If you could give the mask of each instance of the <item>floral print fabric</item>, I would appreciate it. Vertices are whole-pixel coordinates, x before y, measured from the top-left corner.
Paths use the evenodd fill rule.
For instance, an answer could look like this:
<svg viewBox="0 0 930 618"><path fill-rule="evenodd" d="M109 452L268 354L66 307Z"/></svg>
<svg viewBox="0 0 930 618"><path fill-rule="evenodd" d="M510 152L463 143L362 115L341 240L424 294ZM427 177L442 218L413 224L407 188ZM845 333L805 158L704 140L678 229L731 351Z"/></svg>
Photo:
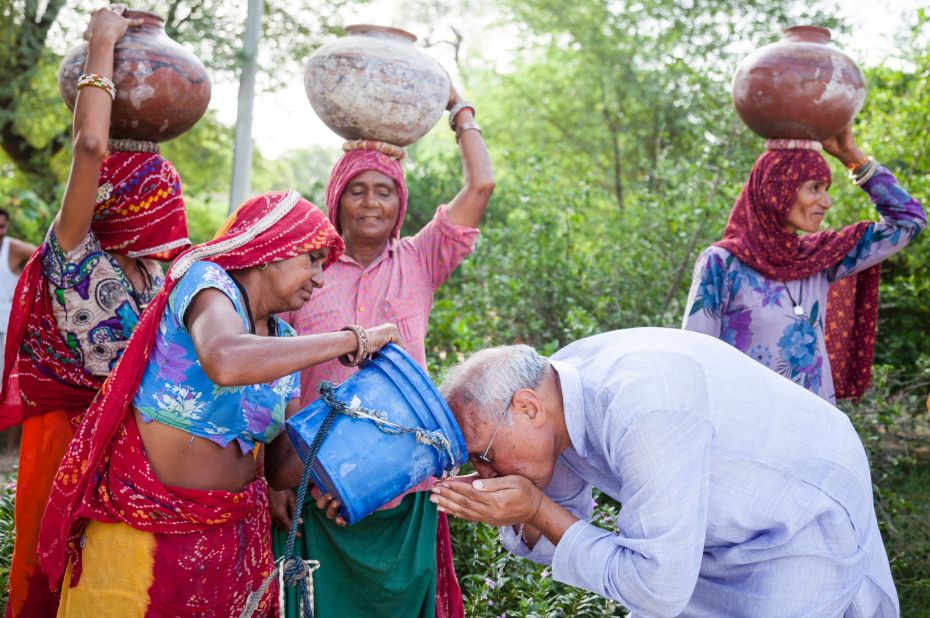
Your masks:
<svg viewBox="0 0 930 618"><path fill-rule="evenodd" d="M283 426L287 402L300 396L298 372L267 384L227 387L216 386L205 374L195 351L193 341L184 323L184 315L197 293L210 288L218 289L230 299L248 332L249 324L241 295L230 275L222 268L210 262L196 262L179 281L169 296L167 309L162 318L151 355L133 404L147 421L155 420L211 440L224 447L236 439L243 452L251 451L256 442L267 443L279 434ZM275 317L278 336L295 336L294 329Z"/></svg>
<svg viewBox="0 0 930 618"><path fill-rule="evenodd" d="M697 261L682 328L708 334L723 340L775 371L833 403L836 397L824 336L827 293L832 283L870 268L903 248L928 224L921 205L898 185L893 175L883 167L864 187L881 215L881 221L869 225L854 246L839 263L804 279L778 280L764 276L723 247L712 246L703 252ZM796 304L804 313L795 313Z"/></svg>
<svg viewBox="0 0 930 618"><path fill-rule="evenodd" d="M69 251L62 250L52 228L41 248L42 270L48 282L48 290L59 333L76 360L91 374L101 377L107 377L121 355L142 311L160 289L163 282L162 270L158 263L149 259L140 259L148 285L145 289L137 293L114 257L103 249L95 233L90 230L79 245Z"/></svg>

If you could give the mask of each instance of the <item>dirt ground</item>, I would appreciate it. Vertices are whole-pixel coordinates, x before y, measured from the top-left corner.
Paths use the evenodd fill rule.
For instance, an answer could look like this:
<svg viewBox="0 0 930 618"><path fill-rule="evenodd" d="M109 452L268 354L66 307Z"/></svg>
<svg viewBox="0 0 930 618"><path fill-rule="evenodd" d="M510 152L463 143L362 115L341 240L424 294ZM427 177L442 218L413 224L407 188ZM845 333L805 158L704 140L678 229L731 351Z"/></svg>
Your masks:
<svg viewBox="0 0 930 618"><path fill-rule="evenodd" d="M19 426L5 431L0 431L0 478L4 477L12 473L18 463L18 452L20 433Z"/></svg>

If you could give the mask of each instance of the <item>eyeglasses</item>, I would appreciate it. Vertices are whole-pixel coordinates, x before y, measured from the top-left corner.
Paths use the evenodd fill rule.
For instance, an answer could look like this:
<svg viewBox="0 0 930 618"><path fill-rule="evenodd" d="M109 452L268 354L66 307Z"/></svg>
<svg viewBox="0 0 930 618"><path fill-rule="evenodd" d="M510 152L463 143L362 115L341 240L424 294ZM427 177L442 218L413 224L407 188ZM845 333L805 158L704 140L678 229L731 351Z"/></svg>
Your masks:
<svg viewBox="0 0 930 618"><path fill-rule="evenodd" d="M493 441L493 440L502 424L502 422L512 404L512 399L502 411L496 426L489 440L488 445L483 454L469 454L469 457L473 464L477 463L488 466L493 466L493 460L488 457Z"/></svg>

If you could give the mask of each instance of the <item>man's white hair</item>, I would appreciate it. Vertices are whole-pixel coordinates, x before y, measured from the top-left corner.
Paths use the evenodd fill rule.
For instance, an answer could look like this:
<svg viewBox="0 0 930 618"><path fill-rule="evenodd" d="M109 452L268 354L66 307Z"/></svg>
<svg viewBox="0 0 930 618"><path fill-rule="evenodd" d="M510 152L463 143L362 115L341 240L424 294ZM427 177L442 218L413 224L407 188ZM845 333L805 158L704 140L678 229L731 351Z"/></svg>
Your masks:
<svg viewBox="0 0 930 618"><path fill-rule="evenodd" d="M449 404L473 405L483 414L496 421L504 410L508 408L514 394L520 389L536 389L541 383L549 364L547 358L539 354L531 346L520 344L488 348L475 353L461 363L451 367L439 389ZM509 412L504 422L510 424Z"/></svg>

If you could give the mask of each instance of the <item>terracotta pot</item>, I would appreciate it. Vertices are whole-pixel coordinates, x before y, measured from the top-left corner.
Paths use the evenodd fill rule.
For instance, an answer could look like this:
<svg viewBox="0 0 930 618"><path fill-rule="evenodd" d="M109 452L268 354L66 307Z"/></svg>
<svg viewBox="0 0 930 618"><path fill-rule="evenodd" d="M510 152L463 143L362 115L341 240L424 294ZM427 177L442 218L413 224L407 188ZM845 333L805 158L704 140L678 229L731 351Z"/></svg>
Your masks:
<svg viewBox="0 0 930 618"><path fill-rule="evenodd" d="M750 129L765 138L784 138L824 140L835 135L852 121L863 105L865 97L865 81L862 72L851 58L830 44L830 30L813 26L796 26L785 30L782 41L758 49L743 60L738 67L732 83L732 96L737 112Z"/></svg>
<svg viewBox="0 0 930 618"><path fill-rule="evenodd" d="M145 22L140 28L130 28L115 46L113 79L117 92L111 115L110 137L164 142L178 136L188 130L202 117L210 101L211 87L209 76L200 60L188 50L167 36L164 29L164 20L158 15L147 11L127 10L123 15L128 18L141 18ZM59 91L69 108L73 110L77 94L76 87L79 76L83 73L88 44L83 43L68 52L61 63L58 76Z"/></svg>
<svg viewBox="0 0 930 618"><path fill-rule="evenodd" d="M417 140L430 130L443 115L449 96L450 80L437 62L414 47L416 36L399 29L365 25L353 25L346 28L347 36L321 47L307 61L305 71L305 88L312 107L327 126L347 140L372 139L405 146Z"/></svg>

